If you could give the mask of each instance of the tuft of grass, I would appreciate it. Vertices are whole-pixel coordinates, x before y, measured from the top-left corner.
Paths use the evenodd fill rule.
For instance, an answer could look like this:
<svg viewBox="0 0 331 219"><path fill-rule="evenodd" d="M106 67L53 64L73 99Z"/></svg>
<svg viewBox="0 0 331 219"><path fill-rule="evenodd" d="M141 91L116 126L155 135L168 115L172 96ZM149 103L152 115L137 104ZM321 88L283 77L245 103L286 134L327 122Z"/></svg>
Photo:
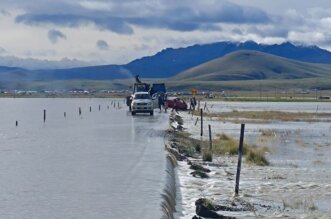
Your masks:
<svg viewBox="0 0 331 219"><path fill-rule="evenodd" d="M270 137L271 137L275 136L275 132L269 129L260 129L259 131L261 134L261 136Z"/></svg>
<svg viewBox="0 0 331 219"><path fill-rule="evenodd" d="M212 162L212 158L213 158L212 152L208 150L204 150L202 157L202 160L205 161Z"/></svg>
<svg viewBox="0 0 331 219"><path fill-rule="evenodd" d="M201 148L200 144L196 143L198 144L195 144L195 148L196 152L201 153Z"/></svg>
<svg viewBox="0 0 331 219"><path fill-rule="evenodd" d="M245 156L247 162L257 165L262 166L268 166L270 164L268 160L265 158L264 153L265 155L265 150L262 148L250 148L247 152Z"/></svg>
<svg viewBox="0 0 331 219"><path fill-rule="evenodd" d="M216 154L227 154L234 155L238 153L238 142L234 139L224 134L219 134L221 135L216 135L217 138L213 140L213 152Z"/></svg>

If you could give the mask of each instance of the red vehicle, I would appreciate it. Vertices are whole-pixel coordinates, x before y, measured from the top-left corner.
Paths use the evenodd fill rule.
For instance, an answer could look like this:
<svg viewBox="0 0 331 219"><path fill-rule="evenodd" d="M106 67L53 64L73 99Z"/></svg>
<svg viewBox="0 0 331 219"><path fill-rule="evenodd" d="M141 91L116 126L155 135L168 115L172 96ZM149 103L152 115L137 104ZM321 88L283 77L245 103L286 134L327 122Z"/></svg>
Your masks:
<svg viewBox="0 0 331 219"><path fill-rule="evenodd" d="M178 110L187 110L188 107L185 101L180 98L176 97L168 97L166 101L167 108L174 108Z"/></svg>

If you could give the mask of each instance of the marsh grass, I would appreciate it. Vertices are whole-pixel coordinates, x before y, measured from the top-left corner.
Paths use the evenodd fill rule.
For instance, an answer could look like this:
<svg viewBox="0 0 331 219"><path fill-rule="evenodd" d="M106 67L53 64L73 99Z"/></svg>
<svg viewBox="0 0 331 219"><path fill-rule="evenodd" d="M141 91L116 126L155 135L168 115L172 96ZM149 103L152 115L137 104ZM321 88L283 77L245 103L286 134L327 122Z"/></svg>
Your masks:
<svg viewBox="0 0 331 219"><path fill-rule="evenodd" d="M226 155L224 154L234 155L238 154L238 152L239 142L233 138L227 135L223 134L218 134L220 135L216 135L216 139L213 140L213 153L220 155ZM265 153L269 151L268 148L264 147L259 147L247 144L244 144L244 151L243 151L247 162L253 164L261 166L265 166L269 165L269 163L265 156Z"/></svg>
<svg viewBox="0 0 331 219"><path fill-rule="evenodd" d="M291 112L269 111L235 111L235 110L231 112L227 112L211 113L205 112L203 116L210 117L215 117L223 121L237 122L235 121L237 120L241 121L245 120L249 123L250 122L257 122L255 121L262 123L263 122L276 120L281 121L305 121L309 122L326 121L331 121L331 113L317 113L295 112Z"/></svg>
<svg viewBox="0 0 331 219"><path fill-rule="evenodd" d="M205 161L212 162L213 156L212 152L209 150L207 149L203 151L202 160Z"/></svg>
<svg viewBox="0 0 331 219"><path fill-rule="evenodd" d="M276 135L275 132L275 131L268 129L260 129L259 131L261 134L261 136L266 137L274 137Z"/></svg>
<svg viewBox="0 0 331 219"><path fill-rule="evenodd" d="M245 156L246 157L246 161L253 164L260 166L267 166L269 165L269 161L267 160L265 156L265 152L266 152L264 148L252 148L248 150Z"/></svg>
<svg viewBox="0 0 331 219"><path fill-rule="evenodd" d="M186 156L192 157L196 158L200 156L202 151L202 160L211 162L213 158L213 155L237 155L238 153L239 141L225 134L219 134L214 137L216 137L213 141L213 147L211 152L209 149L209 141L201 141L190 137L188 133L175 133L175 142L180 153L184 154ZM269 165L269 163L265 156L265 152L269 152L268 148L264 147L259 147L247 144L244 144L244 155L248 163L256 165L264 166Z"/></svg>

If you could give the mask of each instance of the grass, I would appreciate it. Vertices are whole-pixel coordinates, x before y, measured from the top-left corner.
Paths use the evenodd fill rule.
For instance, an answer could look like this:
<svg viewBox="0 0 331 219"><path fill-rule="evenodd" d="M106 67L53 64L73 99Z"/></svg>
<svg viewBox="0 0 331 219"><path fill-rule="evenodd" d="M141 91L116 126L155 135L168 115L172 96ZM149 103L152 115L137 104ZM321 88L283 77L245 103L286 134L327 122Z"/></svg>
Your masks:
<svg viewBox="0 0 331 219"><path fill-rule="evenodd" d="M271 121L275 120L284 121L305 121L309 122L320 121L331 121L331 113L318 113L296 112L292 112L270 111L231 111L233 112L228 112L210 113L206 112L205 111L204 116L211 117L215 117L224 121L228 120L229 121L233 121L233 118L237 119L238 118L242 119L246 119L246 121L254 120L265 121Z"/></svg>
<svg viewBox="0 0 331 219"><path fill-rule="evenodd" d="M239 142L229 136L224 134L221 134L216 136L217 138L213 140L213 147L214 145L213 152L216 154L222 155L226 154L233 155L239 154L238 153ZM261 166L265 166L269 165L269 163L265 156L265 153L269 150L265 147L258 147L247 144L244 144L244 154L247 162L253 164Z"/></svg>
<svg viewBox="0 0 331 219"><path fill-rule="evenodd" d="M223 134L216 135L216 137L213 141L213 148L211 152L209 149L209 141L200 141L196 139L192 138L186 133L175 133L175 142L180 153L184 154L185 156L192 157L196 158L200 156L202 150L202 160L211 162L214 155L237 155L238 153L239 142L233 138L227 135ZM261 166L265 166L270 165L264 154L269 150L265 147L258 147L248 144L244 144L244 155L248 163Z"/></svg>
<svg viewBox="0 0 331 219"><path fill-rule="evenodd" d="M186 156L191 157L197 157L199 156L201 152L201 148L205 148L204 147L205 142L200 142L200 141L190 137L188 133L182 132L184 133L180 133L176 132L175 134L174 132L174 141L176 144L177 148L179 151L181 153Z"/></svg>
<svg viewBox="0 0 331 219"><path fill-rule="evenodd" d="M275 132L273 130L267 129L261 129L258 131L262 134L260 135L266 137L271 137L275 136Z"/></svg>
<svg viewBox="0 0 331 219"><path fill-rule="evenodd" d="M211 151L206 149L206 151L205 149L202 156L202 160L205 161L212 162L213 156L213 155Z"/></svg>
<svg viewBox="0 0 331 219"><path fill-rule="evenodd" d="M269 165L269 161L267 160L265 156L265 152L266 152L264 148L250 148L252 149L248 150L245 157L246 157L246 161L253 164L260 166L267 166Z"/></svg>

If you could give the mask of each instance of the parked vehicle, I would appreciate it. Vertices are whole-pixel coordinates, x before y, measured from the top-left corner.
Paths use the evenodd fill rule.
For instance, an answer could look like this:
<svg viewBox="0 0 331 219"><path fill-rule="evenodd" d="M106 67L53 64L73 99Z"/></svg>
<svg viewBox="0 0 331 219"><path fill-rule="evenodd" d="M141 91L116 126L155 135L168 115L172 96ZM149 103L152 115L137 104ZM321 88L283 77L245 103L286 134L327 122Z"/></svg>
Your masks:
<svg viewBox="0 0 331 219"><path fill-rule="evenodd" d="M131 104L131 114L134 115L137 113L150 113L151 117L154 113L154 110L152 98L148 92L136 92L133 96Z"/></svg>
<svg viewBox="0 0 331 219"><path fill-rule="evenodd" d="M164 83L155 83L151 85L147 83L142 83L140 79L138 74L136 77L136 82L133 87L133 90L132 95L128 96L127 95L126 101L127 107L128 105L130 112L132 109L132 103L135 93L140 92L146 92L152 97L153 107L154 108L158 108L159 104L158 105L158 101L160 94L163 98L166 94L166 88Z"/></svg>
<svg viewBox="0 0 331 219"><path fill-rule="evenodd" d="M188 106L184 100L178 97L168 97L166 101L166 104L168 108L171 108L179 110L187 110Z"/></svg>

